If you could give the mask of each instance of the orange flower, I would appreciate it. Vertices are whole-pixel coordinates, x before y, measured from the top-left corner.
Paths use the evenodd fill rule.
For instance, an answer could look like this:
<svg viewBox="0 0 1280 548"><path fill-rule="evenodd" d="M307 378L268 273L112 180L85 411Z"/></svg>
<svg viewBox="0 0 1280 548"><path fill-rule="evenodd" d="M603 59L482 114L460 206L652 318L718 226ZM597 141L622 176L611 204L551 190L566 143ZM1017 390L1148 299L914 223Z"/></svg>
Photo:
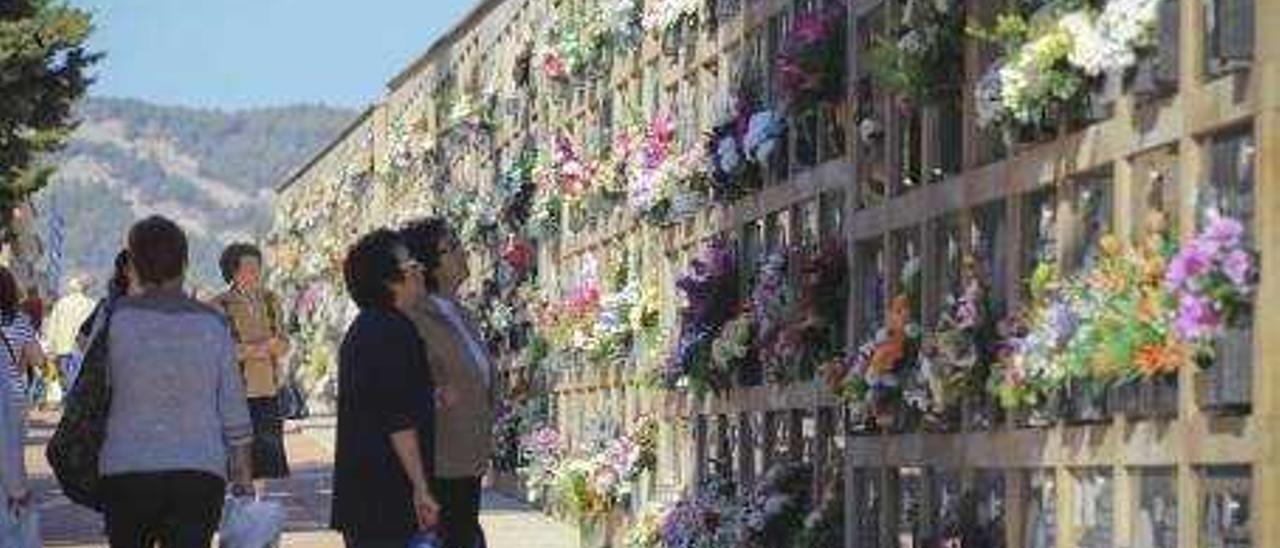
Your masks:
<svg viewBox="0 0 1280 548"><path fill-rule="evenodd" d="M892 370L898 363L904 355L903 342L902 337L895 337L891 337L877 346L870 360L868 367L873 373L883 374Z"/></svg>
<svg viewBox="0 0 1280 548"><path fill-rule="evenodd" d="M1165 342L1148 344L1139 349L1135 358L1135 364L1140 373L1149 378L1162 374L1174 373L1188 359L1185 350L1181 342L1170 340Z"/></svg>

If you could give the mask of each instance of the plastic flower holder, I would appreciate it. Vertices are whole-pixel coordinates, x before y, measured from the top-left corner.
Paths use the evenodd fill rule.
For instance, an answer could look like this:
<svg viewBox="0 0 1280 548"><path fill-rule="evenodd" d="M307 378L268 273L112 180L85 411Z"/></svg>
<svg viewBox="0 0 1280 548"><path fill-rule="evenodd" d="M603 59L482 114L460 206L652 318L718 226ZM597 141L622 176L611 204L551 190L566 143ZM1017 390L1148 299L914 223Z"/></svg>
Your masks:
<svg viewBox="0 0 1280 548"><path fill-rule="evenodd" d="M1141 378L1116 384L1109 391L1110 408L1114 413L1134 419L1165 419L1177 416L1179 392L1177 374L1165 374L1147 378Z"/></svg>
<svg viewBox="0 0 1280 548"><path fill-rule="evenodd" d="M1003 414L999 407L988 394L979 391L966 396L963 401L961 410L963 429L969 431L989 431L1002 422Z"/></svg>
<svg viewBox="0 0 1280 548"><path fill-rule="evenodd" d="M1066 391L1067 412L1066 421L1071 424L1094 424L1108 422L1110 418L1110 413L1108 407L1107 391L1094 388L1078 383L1068 384Z"/></svg>
<svg viewBox="0 0 1280 548"><path fill-rule="evenodd" d="M1199 400L1202 408L1221 414L1242 414L1250 411L1252 400L1253 329L1247 327L1227 327L1214 343L1213 364L1201 374Z"/></svg>

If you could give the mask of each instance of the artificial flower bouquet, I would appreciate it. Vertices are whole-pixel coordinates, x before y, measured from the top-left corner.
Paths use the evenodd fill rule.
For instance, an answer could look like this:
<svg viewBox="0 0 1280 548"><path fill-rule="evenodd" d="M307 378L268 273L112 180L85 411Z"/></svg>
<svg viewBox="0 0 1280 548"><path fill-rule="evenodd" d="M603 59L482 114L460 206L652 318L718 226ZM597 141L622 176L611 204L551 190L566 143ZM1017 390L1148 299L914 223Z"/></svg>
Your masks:
<svg viewBox="0 0 1280 548"><path fill-rule="evenodd" d="M1184 245L1168 264L1165 282L1177 302L1174 329L1180 339L1190 345L1197 361L1202 365L1212 364L1214 357L1214 343L1228 329L1247 325L1252 315L1259 274L1257 254L1245 242L1245 229L1239 221L1210 210L1206 214L1206 224L1196 237Z"/></svg>
<svg viewBox="0 0 1280 548"><path fill-rule="evenodd" d="M697 258L692 261L688 270L675 284L683 293L685 302L679 313L680 326L674 350L666 363L663 373L664 384L670 388L687 383L695 392L704 393L709 390L724 391L729 380L711 374L710 362L713 342L737 309L739 299L735 255L729 242L723 238L715 238L707 243Z"/></svg>
<svg viewBox="0 0 1280 548"><path fill-rule="evenodd" d="M777 59L777 74L782 103L788 112L801 112L820 103L836 100L844 94L846 49L845 30L847 25L845 4L839 0L824 6L796 15Z"/></svg>

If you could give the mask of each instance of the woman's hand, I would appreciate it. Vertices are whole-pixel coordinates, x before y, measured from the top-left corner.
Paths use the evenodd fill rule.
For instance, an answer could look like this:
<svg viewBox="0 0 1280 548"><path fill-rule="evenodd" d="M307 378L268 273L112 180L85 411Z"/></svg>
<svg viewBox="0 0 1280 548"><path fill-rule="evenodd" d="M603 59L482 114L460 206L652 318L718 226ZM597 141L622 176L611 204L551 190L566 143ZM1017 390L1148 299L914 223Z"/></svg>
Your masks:
<svg viewBox="0 0 1280 548"><path fill-rule="evenodd" d="M439 517L439 505L428 490L425 487L421 488L415 488L413 494L413 502L418 524L420 530L428 530L434 527L438 523Z"/></svg>

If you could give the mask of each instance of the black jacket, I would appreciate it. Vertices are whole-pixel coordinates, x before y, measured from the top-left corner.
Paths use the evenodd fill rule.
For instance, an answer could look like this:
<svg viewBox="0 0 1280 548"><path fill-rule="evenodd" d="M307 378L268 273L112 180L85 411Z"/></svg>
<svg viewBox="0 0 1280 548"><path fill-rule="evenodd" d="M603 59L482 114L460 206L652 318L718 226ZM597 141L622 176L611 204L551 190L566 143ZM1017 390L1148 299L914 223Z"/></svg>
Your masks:
<svg viewBox="0 0 1280 548"><path fill-rule="evenodd" d="M351 325L340 348L338 402L331 527L350 535L367 538L408 536L417 530L410 483L392 447L389 434L409 428L417 429L426 477L430 477L430 464L433 460L434 389L422 342L409 318L394 310L362 310Z"/></svg>

